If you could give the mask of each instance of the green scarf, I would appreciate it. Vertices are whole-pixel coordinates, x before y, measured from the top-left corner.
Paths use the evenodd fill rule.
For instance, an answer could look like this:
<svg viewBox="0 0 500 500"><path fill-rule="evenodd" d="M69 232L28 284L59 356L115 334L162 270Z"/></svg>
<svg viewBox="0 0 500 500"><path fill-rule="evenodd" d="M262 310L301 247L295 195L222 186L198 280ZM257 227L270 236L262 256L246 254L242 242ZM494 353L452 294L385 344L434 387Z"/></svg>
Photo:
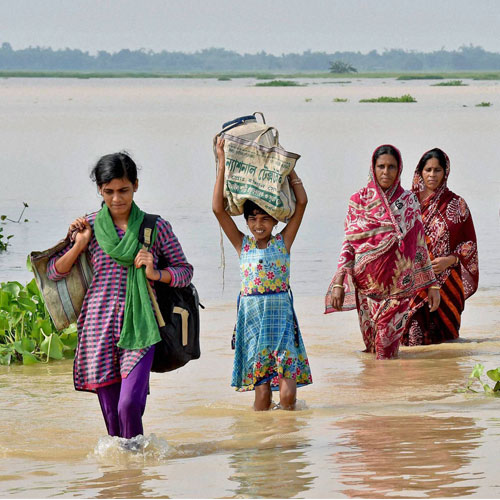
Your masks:
<svg viewBox="0 0 500 500"><path fill-rule="evenodd" d="M138 240L140 227L145 215L133 201L125 234L121 240L118 235L108 208L105 204L95 217L94 232L97 241L102 250L107 254L117 263L128 268L126 290L126 299L123 323L118 346L124 349L141 349L155 344L161 340L158 327L147 288L145 271L144 267L137 269L134 264L134 259L141 247L141 243ZM153 242L156 235L156 230L153 235Z"/></svg>

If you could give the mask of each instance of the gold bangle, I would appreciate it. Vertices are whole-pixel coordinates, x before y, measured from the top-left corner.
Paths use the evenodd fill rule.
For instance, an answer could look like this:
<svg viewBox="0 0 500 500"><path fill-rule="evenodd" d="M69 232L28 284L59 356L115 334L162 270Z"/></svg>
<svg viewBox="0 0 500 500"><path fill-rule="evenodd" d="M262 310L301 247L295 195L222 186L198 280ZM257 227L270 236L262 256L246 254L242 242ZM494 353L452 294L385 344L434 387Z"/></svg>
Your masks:
<svg viewBox="0 0 500 500"><path fill-rule="evenodd" d="M334 288L340 288L344 289L344 286L340 284L335 284L331 287Z"/></svg>
<svg viewBox="0 0 500 500"><path fill-rule="evenodd" d="M438 286L433 286L435 285L428 287L431 289L440 290L440 287Z"/></svg>
<svg viewBox="0 0 500 500"><path fill-rule="evenodd" d="M291 185L295 185L302 184L302 180L299 178L297 178L290 181L290 183Z"/></svg>

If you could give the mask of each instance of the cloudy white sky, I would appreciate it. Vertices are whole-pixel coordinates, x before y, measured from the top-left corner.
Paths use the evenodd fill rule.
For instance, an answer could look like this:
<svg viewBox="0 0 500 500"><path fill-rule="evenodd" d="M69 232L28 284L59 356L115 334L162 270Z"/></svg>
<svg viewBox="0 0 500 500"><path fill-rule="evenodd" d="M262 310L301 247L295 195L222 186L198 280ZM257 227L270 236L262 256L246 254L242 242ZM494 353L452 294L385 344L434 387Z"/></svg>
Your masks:
<svg viewBox="0 0 500 500"><path fill-rule="evenodd" d="M445 48L451 50L466 44L480 45L487 50L500 51L500 0L210 0L0 0L0 43L9 42L16 49L31 46L79 48L93 53L99 50L117 51L122 48L194 52L203 48L222 47L242 53L254 53L262 50L277 54L308 50L329 52L351 50L366 52L375 49L403 48L409 50L430 51Z"/></svg>

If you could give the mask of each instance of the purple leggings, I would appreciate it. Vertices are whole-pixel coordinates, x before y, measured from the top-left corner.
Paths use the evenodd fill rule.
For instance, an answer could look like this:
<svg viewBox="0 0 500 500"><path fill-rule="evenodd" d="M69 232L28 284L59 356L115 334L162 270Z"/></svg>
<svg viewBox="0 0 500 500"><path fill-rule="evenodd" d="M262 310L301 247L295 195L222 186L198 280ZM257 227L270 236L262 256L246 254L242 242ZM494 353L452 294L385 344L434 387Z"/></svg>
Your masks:
<svg viewBox="0 0 500 500"><path fill-rule="evenodd" d="M143 433L142 417L144 413L149 386L149 377L154 355L154 345L148 351L138 362L127 377L120 382L106 386L97 389L98 398L109 435L121 437L129 439Z"/></svg>

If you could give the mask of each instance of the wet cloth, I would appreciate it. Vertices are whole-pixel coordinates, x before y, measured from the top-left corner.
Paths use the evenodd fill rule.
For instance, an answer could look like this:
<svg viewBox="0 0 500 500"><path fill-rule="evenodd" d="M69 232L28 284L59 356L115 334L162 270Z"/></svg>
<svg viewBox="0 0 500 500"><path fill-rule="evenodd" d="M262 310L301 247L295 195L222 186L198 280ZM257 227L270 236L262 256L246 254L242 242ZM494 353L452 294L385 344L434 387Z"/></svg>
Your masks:
<svg viewBox="0 0 500 500"><path fill-rule="evenodd" d="M377 359L388 359L397 356L401 337L408 318L409 312L408 306L410 298L406 297L401 299L389 298L381 300L375 300L359 293L357 293L357 301L358 317L361 331L367 352L375 352Z"/></svg>
<svg viewBox="0 0 500 500"><path fill-rule="evenodd" d="M425 242L425 236L420 214L419 204L415 194L402 188L400 183L402 164L400 153L396 149L400 167L394 184L385 193L376 181L373 155L367 186L351 196L345 221L345 237L342 247L337 270L328 289L325 299L325 313L336 312L330 305L333 286L342 275L344 280L345 296L343 310L359 309L362 300L356 294L360 294L380 303L389 299L401 300L411 296L420 290L426 289L436 281ZM388 332L396 329L376 328L376 317L371 309L377 335L383 336ZM390 339L380 339L381 344L392 344L396 340L391 332ZM385 323L396 320L396 314L388 317L384 316ZM366 348L375 353L374 343ZM393 313L401 309L397 306Z"/></svg>
<svg viewBox="0 0 500 500"><path fill-rule="evenodd" d="M427 245L431 259L452 255L458 257L459 262L436 276L440 287L441 302L437 311L431 313L425 305L427 301L427 294L419 293L414 296L410 304L411 318L404 332L402 342L406 345L416 345L437 343L458 338L462 312L467 298L474 294L478 287L479 276L477 242L472 216L465 200L448 189L447 182L450 170L449 157L445 153L446 165L443 181L439 188L430 196L420 203ZM423 179L417 168L414 175L412 190L418 196L424 189Z"/></svg>
<svg viewBox="0 0 500 500"><path fill-rule="evenodd" d="M138 361L142 358L149 348L131 350L118 347L123 322L126 298L126 288L128 268L120 265L101 249L93 233L88 248L94 271L93 280L85 297L77 323L78 335L78 346L75 354L74 371L75 389L95 392L97 388L118 382L127 377ZM187 262L181 246L167 221L159 218L157 222L157 238L151 249L156 268L160 254L169 262L167 269L172 277L171 286L183 287L190 283L193 272L192 266ZM56 271L55 262L70 249L70 245L50 259L48 267L48 275L50 279L56 280L66 276ZM93 229L96 214L90 214L87 219ZM116 226L117 235L122 239L124 232Z"/></svg>
<svg viewBox="0 0 500 500"><path fill-rule="evenodd" d="M231 385L239 391L254 390L255 386L267 382L271 382L271 389L279 390L279 379L284 378L296 380L298 386L310 384L312 380L307 356L294 310L289 288L290 256L286 248L281 233L271 238L265 249L259 249L254 238L249 236L244 236L240 256L240 265L241 287L236 328L234 365Z"/></svg>
<svg viewBox="0 0 500 500"><path fill-rule="evenodd" d="M109 436L116 436L129 439L140 434L144 434L142 420L145 409L149 386L149 382L151 367L153 362L155 346L152 346L144 356L139 360L130 373L128 377L117 383L101 387L97 391L99 402Z"/></svg>

